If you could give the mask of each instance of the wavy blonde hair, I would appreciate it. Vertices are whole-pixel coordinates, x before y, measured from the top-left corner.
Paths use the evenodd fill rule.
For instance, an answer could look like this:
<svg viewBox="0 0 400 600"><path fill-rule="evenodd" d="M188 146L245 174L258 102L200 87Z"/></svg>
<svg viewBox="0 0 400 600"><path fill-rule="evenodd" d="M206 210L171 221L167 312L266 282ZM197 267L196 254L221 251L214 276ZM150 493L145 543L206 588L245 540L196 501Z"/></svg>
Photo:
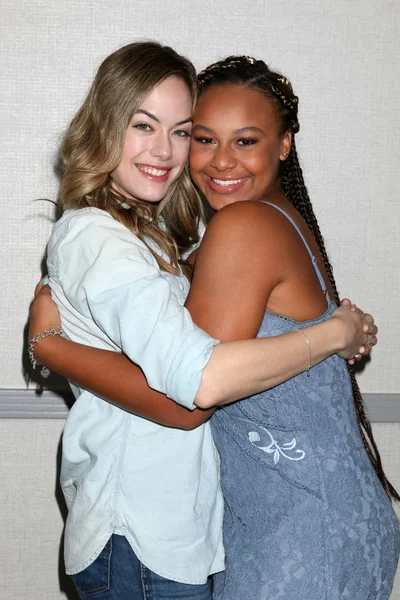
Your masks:
<svg viewBox="0 0 400 600"><path fill-rule="evenodd" d="M181 265L188 276L190 269L182 254L199 241L198 229L200 221L204 220L202 202L191 181L187 165L170 187L164 199L157 205L138 199L128 198L111 187L110 173L115 170L121 160L126 132L132 117L156 85L171 76L178 77L186 83L193 99L193 107L197 98L197 85L195 69L189 60L175 52L172 48L153 42L139 42L124 46L106 58L99 68L88 94L65 134L60 150L60 156L63 173L59 195L60 207L96 207L105 211L128 228L147 245L162 270L178 275ZM154 249L154 245L165 255L166 259ZM159 227L160 218L164 226Z"/></svg>

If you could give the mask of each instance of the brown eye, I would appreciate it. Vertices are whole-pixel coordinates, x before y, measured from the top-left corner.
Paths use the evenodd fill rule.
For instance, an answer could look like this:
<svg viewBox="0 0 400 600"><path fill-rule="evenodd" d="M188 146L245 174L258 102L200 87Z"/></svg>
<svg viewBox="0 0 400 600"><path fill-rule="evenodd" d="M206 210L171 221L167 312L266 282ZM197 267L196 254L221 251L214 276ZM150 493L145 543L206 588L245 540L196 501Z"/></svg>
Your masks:
<svg viewBox="0 0 400 600"><path fill-rule="evenodd" d="M258 143L258 139L254 138L241 138L237 140L237 144L241 146L250 146Z"/></svg>
<svg viewBox="0 0 400 600"><path fill-rule="evenodd" d="M203 136L195 136L194 139L197 143L204 144L209 144L213 143L213 142L212 138L207 137Z"/></svg>

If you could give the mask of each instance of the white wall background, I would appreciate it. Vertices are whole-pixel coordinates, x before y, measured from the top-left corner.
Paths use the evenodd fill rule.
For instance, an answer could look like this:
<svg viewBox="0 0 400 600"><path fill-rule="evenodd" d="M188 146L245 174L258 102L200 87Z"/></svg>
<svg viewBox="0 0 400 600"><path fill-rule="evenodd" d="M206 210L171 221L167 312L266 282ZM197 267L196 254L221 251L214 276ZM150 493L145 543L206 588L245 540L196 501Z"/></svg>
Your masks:
<svg viewBox="0 0 400 600"><path fill-rule="evenodd" d="M376 315L380 328L380 344L359 380L364 392L400 393L400 371L398 367L400 324L399 308L400 206L400 181L398 176L400 79L398 73L400 42L400 3L396 0L301 0L218 0L164 0L2 0L0 7L0 197L1 203L0 250L0 388L25 388L22 366L23 330L54 213L52 205L35 199L56 197L57 185L53 163L61 134L83 98L99 62L118 47L133 40L153 38L169 44L192 59L198 68L234 52L259 56L290 78L300 99L300 131L297 140L306 181L327 242L341 293L349 296ZM59 590L58 571L62 516L55 497L56 455L63 420L0 421L1 460L0 512L1 598L17 600L54 600L67 597ZM394 482L400 487L399 461L400 457L399 424L379 424L377 431L385 462ZM400 600L400 590L392 598Z"/></svg>
<svg viewBox="0 0 400 600"><path fill-rule="evenodd" d="M34 284L40 276L40 265L54 212L52 205L35 199L56 197L57 181L52 168L59 138L85 94L100 60L118 47L135 39L155 38L190 56L198 68L234 52L259 56L288 76L300 98L300 132L297 138L305 177L325 235L342 296L348 295L376 315L380 328L380 343L368 368L359 378L364 392L400 392L398 357L400 326L399 304L400 210L400 180L398 176L400 79L397 72L400 53L400 3L396 0L323 0L250 0L191 1L185 0L63 0L2 0L0 7L0 130L1 268L2 292L0 296L0 388L24 388L21 366L23 331Z"/></svg>

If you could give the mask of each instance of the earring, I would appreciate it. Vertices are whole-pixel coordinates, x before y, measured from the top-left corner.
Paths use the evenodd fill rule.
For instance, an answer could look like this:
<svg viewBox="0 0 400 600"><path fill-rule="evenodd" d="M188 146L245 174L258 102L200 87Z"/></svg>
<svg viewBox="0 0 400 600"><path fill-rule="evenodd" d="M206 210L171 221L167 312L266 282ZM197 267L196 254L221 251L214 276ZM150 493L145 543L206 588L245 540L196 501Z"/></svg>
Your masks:
<svg viewBox="0 0 400 600"><path fill-rule="evenodd" d="M289 152L287 151L286 151L282 153L284 157L288 156Z"/></svg>

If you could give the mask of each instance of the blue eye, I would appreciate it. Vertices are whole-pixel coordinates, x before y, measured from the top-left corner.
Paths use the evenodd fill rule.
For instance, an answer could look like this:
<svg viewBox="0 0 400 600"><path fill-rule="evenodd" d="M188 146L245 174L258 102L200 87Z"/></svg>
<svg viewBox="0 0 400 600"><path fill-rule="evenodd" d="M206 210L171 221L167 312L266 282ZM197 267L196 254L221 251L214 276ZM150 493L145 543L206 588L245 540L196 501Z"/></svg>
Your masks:
<svg viewBox="0 0 400 600"><path fill-rule="evenodd" d="M148 132L148 131L152 131L152 129L150 125L145 123L140 123L133 125L133 127L141 131Z"/></svg>
<svg viewBox="0 0 400 600"><path fill-rule="evenodd" d="M186 130L177 130L174 132L174 136L175 135L182 138L188 138L190 137L190 133Z"/></svg>
<svg viewBox="0 0 400 600"><path fill-rule="evenodd" d="M237 144L241 146L250 146L258 143L258 139L254 138L241 138L237 140Z"/></svg>

